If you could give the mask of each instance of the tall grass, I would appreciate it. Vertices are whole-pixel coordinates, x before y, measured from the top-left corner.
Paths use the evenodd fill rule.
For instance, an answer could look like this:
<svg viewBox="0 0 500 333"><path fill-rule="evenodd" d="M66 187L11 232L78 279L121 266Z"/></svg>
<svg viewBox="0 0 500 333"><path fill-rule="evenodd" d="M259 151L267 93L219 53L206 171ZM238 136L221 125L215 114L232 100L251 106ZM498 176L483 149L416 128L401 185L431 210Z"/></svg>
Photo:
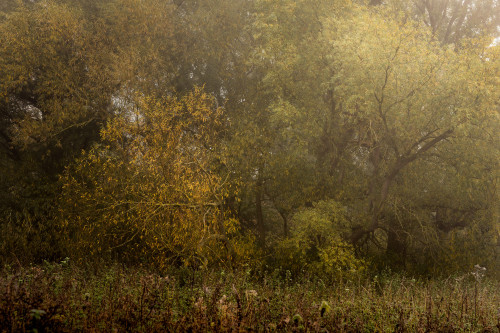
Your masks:
<svg viewBox="0 0 500 333"><path fill-rule="evenodd" d="M384 274L367 279L334 283L327 283L316 277L304 277L294 281L291 276L272 273L257 276L248 271L226 272L206 272L178 269L160 274L137 268L127 268L120 266L92 269L73 266L67 260L60 263L24 268L4 267L0 277L0 326L2 332L66 332L82 331L105 332L120 331L159 332L199 331L204 332L251 331L383 332L498 332L500 325L500 282L493 280L477 280L471 274L449 279L423 281L395 275Z"/></svg>

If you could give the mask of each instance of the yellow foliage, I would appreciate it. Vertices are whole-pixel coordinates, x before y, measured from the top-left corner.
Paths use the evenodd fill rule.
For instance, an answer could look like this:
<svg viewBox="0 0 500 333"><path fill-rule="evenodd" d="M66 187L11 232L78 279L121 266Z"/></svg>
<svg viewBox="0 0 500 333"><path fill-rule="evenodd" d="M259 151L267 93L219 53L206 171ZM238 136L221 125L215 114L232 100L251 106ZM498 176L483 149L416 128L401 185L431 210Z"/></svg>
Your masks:
<svg viewBox="0 0 500 333"><path fill-rule="evenodd" d="M224 223L220 210L224 194L221 179L213 170L217 145L216 139L221 125L220 110L216 107L212 98L200 89L196 89L182 98L157 99L150 97L138 96L133 108L125 109L102 130L101 136L105 144L96 146L66 171L62 179L64 184L62 220L75 234L74 249L80 253L119 255L127 256L131 259L146 258L159 266L171 260L204 261L201 255L205 246L212 243L208 241L214 234L224 233L224 226L230 230L235 221Z"/></svg>

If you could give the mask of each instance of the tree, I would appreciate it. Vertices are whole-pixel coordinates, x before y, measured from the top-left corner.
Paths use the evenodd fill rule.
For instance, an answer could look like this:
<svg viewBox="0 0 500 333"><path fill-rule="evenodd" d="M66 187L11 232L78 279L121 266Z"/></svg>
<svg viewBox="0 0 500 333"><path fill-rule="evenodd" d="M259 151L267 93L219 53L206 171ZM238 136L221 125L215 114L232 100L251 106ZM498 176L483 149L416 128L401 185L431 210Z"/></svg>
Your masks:
<svg viewBox="0 0 500 333"><path fill-rule="evenodd" d="M56 3L38 2L34 4L17 4L15 8L5 14L0 23L0 153L2 160L0 167L2 198L0 207L2 224L10 224L40 255L48 258L56 254L52 253L57 247L53 238L57 238L57 231L53 230L54 200L58 190L57 175L72 158L98 138L98 126L107 116L112 86L103 62L107 54L99 35L93 33L91 24L74 8ZM48 239L53 244L46 244Z"/></svg>
<svg viewBox="0 0 500 333"><path fill-rule="evenodd" d="M431 31L431 37L440 41L443 45L450 44L455 44L458 46L463 39L485 36L497 36L500 28L500 14L499 16L500 2L497 0L389 0L383 4L395 11L400 11L405 12L408 17L424 23ZM383 1L372 1L371 5L380 5Z"/></svg>
<svg viewBox="0 0 500 333"><path fill-rule="evenodd" d="M367 222L355 226L350 241L357 243L380 228L388 230L387 226L381 225L381 220L388 222L387 198L399 195L392 192L394 183L403 176L403 171L426 156L435 155L439 148L466 136L495 118L498 95L495 80L496 56L492 53L491 58L485 57L486 43L476 42L459 53L429 41L429 33L411 21L394 19L371 12L361 11L353 19L336 22L330 19L331 30L345 38L339 39L330 34L325 35L332 48L331 59L333 76L330 85L337 112L352 126L350 153L351 164L357 167L365 177L368 208Z"/></svg>
<svg viewBox="0 0 500 333"><path fill-rule="evenodd" d="M259 1L254 4L252 20L247 28L250 33L250 40L252 47L247 54L246 64L246 87L243 94L238 96L238 104L232 104L228 111L232 118L234 134L229 143L232 156L232 162L243 186L241 191L242 209L246 214L240 216L243 222L253 220L258 231L261 245L265 244L266 232L274 229L285 235L288 235L288 221L294 211L301 206L318 198L314 174L315 157L310 148L319 119L318 113L323 103L321 91L318 87L318 76L322 76L322 64L316 57L320 45L316 42L322 26L321 19L327 13L334 15L342 10L344 4L327 1ZM283 228L276 229L273 224L282 222Z"/></svg>
<svg viewBox="0 0 500 333"><path fill-rule="evenodd" d="M225 218L222 209L224 198L224 181L217 173L218 136L221 129L221 109L217 108L212 97L197 89L181 98L170 97L163 99L138 96L136 102L119 110L119 116L109 122L102 132L102 144L94 147L65 172L63 177L64 189L62 197L62 221L72 233L76 254L88 253L114 257L126 255L130 260L147 259L158 265L175 262L208 262L216 254L209 252L222 240L229 246L226 236L226 227L233 228Z"/></svg>

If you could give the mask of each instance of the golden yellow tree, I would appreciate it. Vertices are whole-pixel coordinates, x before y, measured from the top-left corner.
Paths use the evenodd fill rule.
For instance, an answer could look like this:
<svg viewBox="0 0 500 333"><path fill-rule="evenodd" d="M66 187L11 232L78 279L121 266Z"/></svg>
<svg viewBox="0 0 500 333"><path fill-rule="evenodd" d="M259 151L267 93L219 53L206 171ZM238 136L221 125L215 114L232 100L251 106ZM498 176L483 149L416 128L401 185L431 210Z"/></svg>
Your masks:
<svg viewBox="0 0 500 333"><path fill-rule="evenodd" d="M170 97L162 99L138 96L135 104L129 104L122 108L120 114L108 123L101 133L104 143L85 153L77 163L67 170L63 178L64 185L62 218L65 224L74 234L74 250L81 253L127 256L131 259L151 259L159 265L174 261L188 263L198 262L206 263L209 257L213 257L211 246L220 247L220 240L225 240L225 225L221 205L224 198L223 181L216 171L217 165L216 154L221 125L221 109L216 106L213 98L198 88L181 98Z"/></svg>

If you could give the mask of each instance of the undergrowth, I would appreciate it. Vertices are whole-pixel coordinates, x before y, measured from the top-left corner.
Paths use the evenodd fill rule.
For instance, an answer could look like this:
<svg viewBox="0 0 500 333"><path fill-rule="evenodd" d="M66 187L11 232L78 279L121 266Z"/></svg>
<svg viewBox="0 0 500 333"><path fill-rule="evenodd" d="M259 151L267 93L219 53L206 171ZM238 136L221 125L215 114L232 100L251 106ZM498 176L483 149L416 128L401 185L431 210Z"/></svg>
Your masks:
<svg viewBox="0 0 500 333"><path fill-rule="evenodd" d="M160 274L136 267L128 268L119 265L97 268L87 268L70 264L69 259L57 264L47 262L43 265L30 267L3 267L0 278L0 326L2 332L76 332L80 331L107 332L117 331L162 332L293 331L340 332L497 332L500 328L500 282L495 280L479 279L471 274L443 279L420 280L393 274L383 274L355 281L327 282L313 276L294 279L290 274L279 272L255 274L250 271L195 271L187 268L171 270Z"/></svg>

